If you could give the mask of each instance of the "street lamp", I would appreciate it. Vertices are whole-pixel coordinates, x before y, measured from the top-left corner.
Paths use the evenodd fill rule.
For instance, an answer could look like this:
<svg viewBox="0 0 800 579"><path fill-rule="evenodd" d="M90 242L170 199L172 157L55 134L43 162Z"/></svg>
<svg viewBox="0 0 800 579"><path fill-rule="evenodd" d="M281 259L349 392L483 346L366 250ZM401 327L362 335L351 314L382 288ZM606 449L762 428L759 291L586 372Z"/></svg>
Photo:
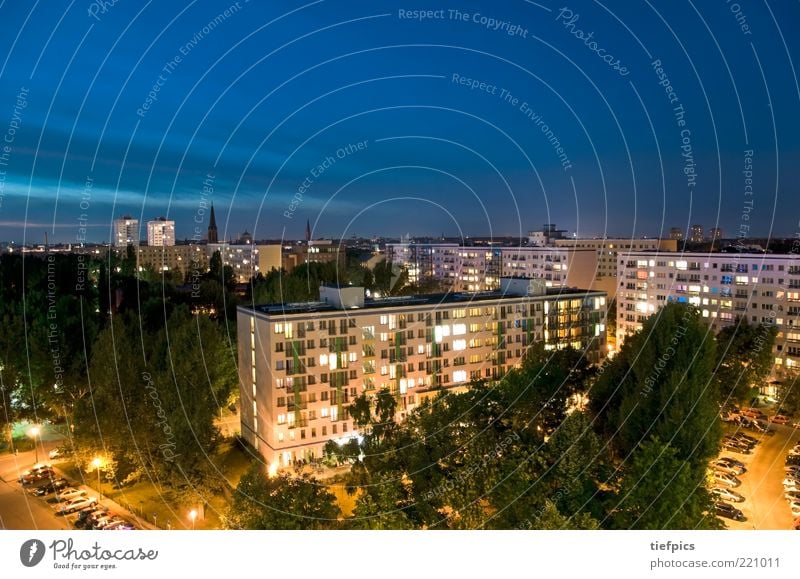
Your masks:
<svg viewBox="0 0 800 579"><path fill-rule="evenodd" d="M189 518L191 519L192 525L192 530L195 530L195 521L197 517L197 511L193 509L194 510L191 510L189 514Z"/></svg>
<svg viewBox="0 0 800 579"><path fill-rule="evenodd" d="M97 471L98 487L98 496L101 495L101 485L100 472L100 468L102 464L100 457L95 457L91 464L95 467Z"/></svg>
<svg viewBox="0 0 800 579"><path fill-rule="evenodd" d="M39 426L33 426L28 430L28 435L32 437L34 445L35 453L35 464L39 464L38 453L38 448L36 440L40 433L40 429Z"/></svg>

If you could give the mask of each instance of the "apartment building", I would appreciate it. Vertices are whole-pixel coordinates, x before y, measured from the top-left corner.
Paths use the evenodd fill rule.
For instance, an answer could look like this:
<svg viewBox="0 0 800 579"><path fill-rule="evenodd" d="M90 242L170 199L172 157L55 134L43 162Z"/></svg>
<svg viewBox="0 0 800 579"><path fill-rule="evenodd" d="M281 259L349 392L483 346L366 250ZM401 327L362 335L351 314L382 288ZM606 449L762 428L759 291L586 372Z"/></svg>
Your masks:
<svg viewBox="0 0 800 579"><path fill-rule="evenodd" d="M163 217L147 222L147 238L149 246L175 246L175 224L174 220L168 220Z"/></svg>
<svg viewBox="0 0 800 579"><path fill-rule="evenodd" d="M274 469L308 458L319 457L327 440L343 441L358 434L348 412L348 405L362 393L373 394L386 387L398 398L398 419L427 399L446 389L466 389L472 380L500 378L507 369L519 365L529 344L542 341L548 350L572 346L585 352L590 362L599 363L605 352L606 297L603 292L546 288L540 280L503 280L501 292L459 293L376 299L365 298L363 287L320 288L321 302L238 307L237 321L242 434Z"/></svg>
<svg viewBox="0 0 800 579"><path fill-rule="evenodd" d="M199 245L192 244L188 245L156 246L140 246L136 247L137 265L140 271L147 268L157 272L162 272L166 271L177 272L184 277L198 271L203 274L208 270L208 261L205 248ZM118 252L124 255L125 249L118 248Z"/></svg>
<svg viewBox="0 0 800 579"><path fill-rule="evenodd" d="M388 243L387 248L387 257L391 263L407 268L411 283L418 283L428 279L440 282L443 288L455 292L493 291L499 289L501 277L519 277L544 279L547 287L590 287L593 282L596 264L593 250L584 249L529 246L505 247L463 246L452 243Z"/></svg>
<svg viewBox="0 0 800 579"><path fill-rule="evenodd" d="M585 283L579 286L606 291L610 300L615 297L617 289L617 270L619 257L633 251L657 250L664 251L677 251L677 241L673 239L643 238L566 238L554 240L555 246L579 249L592 249L596 251L596 262L594 282Z"/></svg>
<svg viewBox="0 0 800 579"><path fill-rule="evenodd" d="M248 283L252 277L260 273L267 274L273 269L282 269L282 246L278 244L224 243L207 243L206 248L209 261L215 252L219 252L224 265L232 267L237 283Z"/></svg>
<svg viewBox="0 0 800 579"><path fill-rule="evenodd" d="M282 263L282 267L289 273L296 267L306 263L336 263L341 268L345 268L346 253L344 249L337 243L332 240L311 240L302 244L296 244L284 249Z"/></svg>
<svg viewBox="0 0 800 579"><path fill-rule="evenodd" d="M139 245L139 221L127 215L113 221L113 244L115 247L122 248L126 247L130 244L135 245Z"/></svg>
<svg viewBox="0 0 800 579"><path fill-rule="evenodd" d="M800 364L800 254L707 253L656 252L646 251L630 253L619 261L617 303L617 341L620 346L625 337L641 329L644 320L668 302L689 303L698 307L715 332L725 326L735 324L741 317L752 324L767 324L777 326L778 332L774 349L775 374L780 376L784 370L798 370Z"/></svg>

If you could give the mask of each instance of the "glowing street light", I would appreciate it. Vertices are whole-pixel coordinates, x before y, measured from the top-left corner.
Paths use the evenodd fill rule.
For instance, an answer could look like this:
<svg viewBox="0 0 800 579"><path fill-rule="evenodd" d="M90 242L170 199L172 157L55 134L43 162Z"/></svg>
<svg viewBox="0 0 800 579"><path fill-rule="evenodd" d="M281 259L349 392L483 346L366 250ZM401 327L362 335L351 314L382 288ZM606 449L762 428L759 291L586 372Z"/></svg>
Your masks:
<svg viewBox="0 0 800 579"><path fill-rule="evenodd" d="M32 426L28 431L28 435L33 439L35 452L35 464L39 464L38 453L37 438L40 434L40 426Z"/></svg>
<svg viewBox="0 0 800 579"><path fill-rule="evenodd" d="M189 513L189 518L191 519L192 525L192 530L195 530L195 521L197 517L197 511L193 509Z"/></svg>

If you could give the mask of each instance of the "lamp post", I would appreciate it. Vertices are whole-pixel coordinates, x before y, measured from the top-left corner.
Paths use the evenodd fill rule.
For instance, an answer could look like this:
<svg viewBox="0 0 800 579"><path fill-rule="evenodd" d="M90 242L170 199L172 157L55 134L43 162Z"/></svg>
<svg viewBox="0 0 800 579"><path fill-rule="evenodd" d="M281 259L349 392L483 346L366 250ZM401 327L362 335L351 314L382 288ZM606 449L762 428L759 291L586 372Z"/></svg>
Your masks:
<svg viewBox="0 0 800 579"><path fill-rule="evenodd" d="M40 432L39 426L34 426L29 429L28 434L32 437L34 445L35 453L35 464L39 464L38 453L37 436L39 436Z"/></svg>
<svg viewBox="0 0 800 579"><path fill-rule="evenodd" d="M92 462L92 466L94 466L97 472L98 488L98 498L101 494L101 488L100 469L102 462L99 457L95 457Z"/></svg>
<svg viewBox="0 0 800 579"><path fill-rule="evenodd" d="M189 514L189 518L191 519L192 525L192 530L195 530L195 522L197 515L197 511L193 509L194 510L191 510Z"/></svg>

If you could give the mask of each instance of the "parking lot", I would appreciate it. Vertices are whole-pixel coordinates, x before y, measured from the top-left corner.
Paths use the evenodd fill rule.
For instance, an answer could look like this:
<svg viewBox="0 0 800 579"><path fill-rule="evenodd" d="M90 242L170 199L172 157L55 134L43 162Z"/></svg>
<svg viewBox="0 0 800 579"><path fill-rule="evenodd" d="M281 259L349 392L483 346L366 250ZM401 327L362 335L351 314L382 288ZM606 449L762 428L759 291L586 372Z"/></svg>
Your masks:
<svg viewBox="0 0 800 579"><path fill-rule="evenodd" d="M787 501L784 497L784 490L783 486L785 458L790 449L800 440L800 431L788 425L773 424L774 434L757 433L748 429L738 429L760 441L753 449L751 454L738 453L730 450L723 450L721 456L731 457L743 462L748 471L738 477L742 484L738 487L732 489L745 497L745 502L733 504L746 516L746 521L736 521L726 518L722 519L729 529L785 530L792 529L794 520ZM737 431L732 426L726 426L726 432L730 434Z"/></svg>
<svg viewBox="0 0 800 579"><path fill-rule="evenodd" d="M60 497L55 490L37 496L36 489L46 486L53 481L64 477L55 464L53 473L23 486L19 478L31 469L34 460L33 453L21 453L17 455L10 454L0 457L0 529L45 529L49 530L74 529L81 510L103 509L109 512L114 520L119 521L121 527L139 528L133 517L112 501L102 496L98 496L96 491L73 481L66 481L65 489L70 488L75 490L73 498L88 499L80 503L81 509L72 513L64 514L59 512L68 502L67 497Z"/></svg>

